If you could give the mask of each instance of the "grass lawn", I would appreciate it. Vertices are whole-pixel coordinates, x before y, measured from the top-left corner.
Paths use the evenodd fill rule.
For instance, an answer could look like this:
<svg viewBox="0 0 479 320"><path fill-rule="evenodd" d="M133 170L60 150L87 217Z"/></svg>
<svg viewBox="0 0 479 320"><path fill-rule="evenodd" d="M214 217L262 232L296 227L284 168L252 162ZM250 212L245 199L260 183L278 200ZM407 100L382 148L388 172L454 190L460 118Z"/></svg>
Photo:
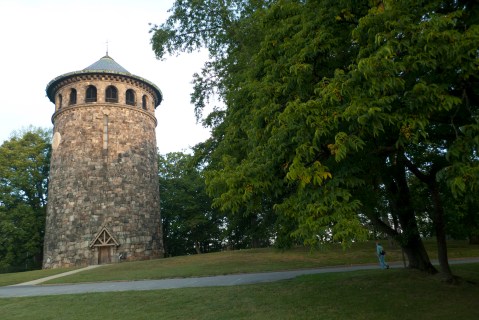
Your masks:
<svg viewBox="0 0 479 320"><path fill-rule="evenodd" d="M37 279L50 276L69 271L76 269L74 268L70 268L66 269L57 269L41 270L37 270L25 272L10 273L0 274L0 286L5 286L20 283L26 282Z"/></svg>
<svg viewBox="0 0 479 320"><path fill-rule="evenodd" d="M45 284L90 282L124 280L162 279L167 278L205 276L241 273L289 270L342 265L371 264L377 264L374 242L355 243L351 248L344 250L338 245L328 245L313 251L306 248L298 248L283 251L272 248L229 251L200 255L184 256L146 261L120 263L89 270L66 277L50 280ZM479 245L468 245L466 241L454 241L449 244L449 258L472 257L479 257ZM387 253L387 262L395 261L402 263L402 254L400 249L385 242L383 244ZM435 241L426 241L426 246L431 258L437 258Z"/></svg>
<svg viewBox="0 0 479 320"><path fill-rule="evenodd" d="M0 314L2 319L90 319L270 319L434 319L456 320L467 319L479 319L479 311L477 304L479 297L479 264L453 265L454 272L466 280L457 285L450 285L440 281L438 277L425 275L420 272L402 269L359 271L355 272L309 275L290 280L271 283L226 287L192 288L134 292L104 293L0 299Z"/></svg>
<svg viewBox="0 0 479 320"><path fill-rule="evenodd" d="M354 243L351 248L344 250L338 245L326 245L317 250L310 250L306 248L297 248L283 251L272 248L262 249L228 251L208 254L175 257L163 259L115 264L100 267L65 277L51 280L45 284L64 283L95 282L100 281L156 279L218 275L240 273L288 270L340 265L370 264L377 264L374 242ZM0 274L0 286L15 284L37 279L73 269L55 269L5 274ZM450 241L448 245L450 258L471 257L479 257L479 245L470 245L465 241ZM402 262L401 250L386 241L382 243L387 253L387 262ZM424 241L431 259L437 258L435 241Z"/></svg>

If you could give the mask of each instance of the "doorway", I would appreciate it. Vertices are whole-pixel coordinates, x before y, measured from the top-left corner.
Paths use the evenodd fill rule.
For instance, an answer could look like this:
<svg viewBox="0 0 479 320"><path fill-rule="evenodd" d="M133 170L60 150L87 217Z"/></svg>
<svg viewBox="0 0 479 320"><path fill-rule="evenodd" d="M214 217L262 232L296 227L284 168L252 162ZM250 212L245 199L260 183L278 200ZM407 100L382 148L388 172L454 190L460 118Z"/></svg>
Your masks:
<svg viewBox="0 0 479 320"><path fill-rule="evenodd" d="M97 264L109 264L117 261L117 260L115 255L119 246L118 242L108 229L106 225L103 225L100 230L96 235L94 239L90 243L90 248L96 250Z"/></svg>
<svg viewBox="0 0 479 320"><path fill-rule="evenodd" d="M98 246L98 264L107 264L111 263L111 250L112 246Z"/></svg>

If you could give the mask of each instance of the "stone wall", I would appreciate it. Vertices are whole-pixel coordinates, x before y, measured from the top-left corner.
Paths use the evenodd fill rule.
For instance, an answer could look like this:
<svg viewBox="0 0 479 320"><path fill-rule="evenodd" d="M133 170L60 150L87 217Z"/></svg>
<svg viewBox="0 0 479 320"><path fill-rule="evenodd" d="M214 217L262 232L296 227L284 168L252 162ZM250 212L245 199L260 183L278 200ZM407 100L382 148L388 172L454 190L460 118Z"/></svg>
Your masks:
<svg viewBox="0 0 479 320"><path fill-rule="evenodd" d="M44 253L44 268L83 266L99 263L99 248L92 242L104 226L118 244L111 245L111 262L117 262L120 252L127 261L163 257L163 249L159 199L157 165L157 151L155 134L156 120L154 116L154 107L144 110L137 105L129 107L122 99L117 103L105 103L101 93L112 81L97 81L93 83L98 89L98 101L94 103L83 103L81 93L90 82L80 81L74 84L79 95L76 100L80 103L71 106L65 105L65 99L60 109L58 105L52 118L54 125L54 138L52 144L52 151ZM64 100L73 84L69 84L58 89L57 93L62 95ZM120 100L129 84L116 82ZM150 94L144 88L136 87L134 91L140 95L145 93Z"/></svg>

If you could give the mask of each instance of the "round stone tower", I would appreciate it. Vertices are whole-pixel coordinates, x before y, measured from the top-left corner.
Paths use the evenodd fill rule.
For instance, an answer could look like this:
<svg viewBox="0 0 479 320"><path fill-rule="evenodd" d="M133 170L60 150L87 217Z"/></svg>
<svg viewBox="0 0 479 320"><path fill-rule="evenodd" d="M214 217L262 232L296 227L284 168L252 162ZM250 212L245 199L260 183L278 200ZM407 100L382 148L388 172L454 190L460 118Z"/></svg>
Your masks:
<svg viewBox="0 0 479 320"><path fill-rule="evenodd" d="M118 262L122 260L139 260L164 257L160 212L157 158L155 108L161 103L162 95L158 87L147 80L132 74L107 55L83 70L64 74L54 79L46 86L47 97L55 104L55 111L52 117L54 128L49 184L43 267L48 268L82 266Z"/></svg>

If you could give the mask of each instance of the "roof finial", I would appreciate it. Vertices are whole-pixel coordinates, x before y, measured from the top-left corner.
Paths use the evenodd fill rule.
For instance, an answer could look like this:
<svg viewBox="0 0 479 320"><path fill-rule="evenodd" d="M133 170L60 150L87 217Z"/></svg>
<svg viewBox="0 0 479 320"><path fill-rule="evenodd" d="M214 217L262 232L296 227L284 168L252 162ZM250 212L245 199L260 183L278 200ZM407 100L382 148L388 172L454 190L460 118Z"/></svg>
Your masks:
<svg viewBox="0 0 479 320"><path fill-rule="evenodd" d="M109 43L107 39L106 44L106 56L108 56L108 45Z"/></svg>

